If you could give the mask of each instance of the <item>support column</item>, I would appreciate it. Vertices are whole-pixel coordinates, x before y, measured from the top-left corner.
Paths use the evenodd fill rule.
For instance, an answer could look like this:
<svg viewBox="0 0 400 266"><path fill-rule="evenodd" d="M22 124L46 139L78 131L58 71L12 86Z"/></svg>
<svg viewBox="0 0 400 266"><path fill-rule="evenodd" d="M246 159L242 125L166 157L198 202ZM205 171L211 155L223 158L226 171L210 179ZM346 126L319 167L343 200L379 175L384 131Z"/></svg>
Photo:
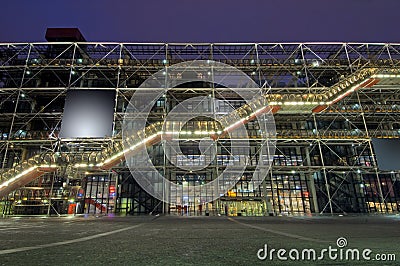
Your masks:
<svg viewBox="0 0 400 266"><path fill-rule="evenodd" d="M326 170L324 162L324 158L321 146L321 140L317 124L315 114L314 112L313 115L315 129L317 133L317 140L316 140L318 145L321 161L322 166L322 170L325 182L326 192L327 192L328 202L330 208L330 212L332 216L333 215L333 211L332 200L330 193L330 187L328 182ZM325 207L324 209L321 211L324 211Z"/></svg>
<svg viewBox="0 0 400 266"><path fill-rule="evenodd" d="M313 174L306 174L306 179L308 184L308 188L312 198L312 209L311 211L315 213L319 213L319 208L318 204L316 191L314 179ZM307 166L311 166L310 151L309 147L305 147L306 160Z"/></svg>
<svg viewBox="0 0 400 266"><path fill-rule="evenodd" d="M358 91L356 91L357 99L358 99L358 103L361 109L361 114L363 121L364 127L366 132L366 136L368 139L368 145L370 150L371 156L373 162L375 174L377 179L379 195L380 199L380 210L383 211L382 207L385 206L385 210L386 210L386 206L385 199L383 195L380 178L379 176L379 172L377 163L375 159L375 153L374 155L372 144L371 145L372 140L370 137L368 128L366 123L365 116L362 105L360 99Z"/></svg>

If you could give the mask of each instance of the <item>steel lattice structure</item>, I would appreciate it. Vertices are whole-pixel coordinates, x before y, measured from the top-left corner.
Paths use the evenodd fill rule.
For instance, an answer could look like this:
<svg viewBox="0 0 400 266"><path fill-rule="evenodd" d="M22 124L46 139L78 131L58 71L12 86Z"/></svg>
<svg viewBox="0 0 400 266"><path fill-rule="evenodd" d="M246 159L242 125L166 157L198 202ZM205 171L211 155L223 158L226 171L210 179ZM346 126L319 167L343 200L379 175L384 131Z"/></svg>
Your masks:
<svg viewBox="0 0 400 266"><path fill-rule="evenodd" d="M399 138L400 86L400 44L359 43L126 43L6 43L0 44L0 128L2 133L0 142L3 184L26 170L28 166L39 165L35 181L27 188L11 193L3 202L3 213L15 213L17 201L41 191L50 212L50 205L58 212L63 211L71 198L85 206L81 211L89 211L91 204L97 212L110 212L143 213L157 211L200 214L204 210L195 203L179 206L166 206L148 195L135 183L123 163L115 159L115 164L99 169L91 169L81 163L99 155L112 158L123 150L120 133L125 110L132 95L146 78L161 70L168 70L169 66L191 60L213 60L236 67L248 75L256 82L275 114L277 151L269 178L258 188L250 187L244 174L234 189L206 208L216 212L228 212L232 215L263 215L285 213L384 212L398 212L400 208L400 190L398 173L379 170L375 156L371 138ZM114 135L106 139L58 139L59 134L66 91L74 89L112 89L116 91L113 130ZM235 109L244 104L222 88L209 87L196 84L196 86L173 88L151 119L158 121L160 115L165 115L168 103L180 102L183 98L215 92L230 98ZM159 163L160 168L177 182L207 181L211 173L202 173L195 177L187 174L178 175L166 163ZM254 123L247 126L254 143L261 140ZM116 195L112 200L104 190L116 186ZM100 185L106 197L96 197ZM62 158L61 163L55 167L48 167L58 163L56 158ZM63 187L61 192L57 192L56 187ZM84 195L77 197L81 188ZM248 172L253 171L250 164Z"/></svg>

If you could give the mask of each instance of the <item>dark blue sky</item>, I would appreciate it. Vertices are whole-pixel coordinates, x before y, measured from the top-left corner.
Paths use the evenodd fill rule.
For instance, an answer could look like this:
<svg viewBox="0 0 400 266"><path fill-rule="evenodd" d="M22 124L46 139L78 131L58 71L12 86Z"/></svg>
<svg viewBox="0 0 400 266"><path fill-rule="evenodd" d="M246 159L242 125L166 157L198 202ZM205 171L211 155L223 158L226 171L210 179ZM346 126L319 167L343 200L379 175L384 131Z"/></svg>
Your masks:
<svg viewBox="0 0 400 266"><path fill-rule="evenodd" d="M14 0L2 5L0 19L0 42L45 41L44 36L46 27L79 27L88 41L154 42L263 42L318 41L400 42L399 22L400 10L400 0L204 0L181 0L165 1L145 0L141 1L127 0L71 0L67 1L55 0Z"/></svg>

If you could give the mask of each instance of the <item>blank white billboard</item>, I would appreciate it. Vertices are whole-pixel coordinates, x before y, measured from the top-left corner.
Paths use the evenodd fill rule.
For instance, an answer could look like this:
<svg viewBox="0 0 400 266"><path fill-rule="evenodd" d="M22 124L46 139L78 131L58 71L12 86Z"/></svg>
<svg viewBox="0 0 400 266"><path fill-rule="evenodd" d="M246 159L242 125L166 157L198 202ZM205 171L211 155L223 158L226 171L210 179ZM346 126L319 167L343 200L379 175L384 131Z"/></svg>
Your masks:
<svg viewBox="0 0 400 266"><path fill-rule="evenodd" d="M112 129L115 100L115 90L71 90L67 92L64 109L60 134L60 138L103 138L112 136Z"/></svg>
<svg viewBox="0 0 400 266"><path fill-rule="evenodd" d="M400 139L383 139L373 138L372 141L373 147L375 152L376 158L378 165L379 170L400 170Z"/></svg>

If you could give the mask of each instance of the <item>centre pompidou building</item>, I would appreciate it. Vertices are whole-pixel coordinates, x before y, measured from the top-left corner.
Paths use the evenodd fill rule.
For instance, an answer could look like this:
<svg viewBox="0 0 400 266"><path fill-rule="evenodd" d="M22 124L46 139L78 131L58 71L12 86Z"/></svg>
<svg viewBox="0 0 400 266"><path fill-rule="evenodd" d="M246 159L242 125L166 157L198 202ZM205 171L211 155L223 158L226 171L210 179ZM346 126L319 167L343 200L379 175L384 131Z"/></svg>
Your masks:
<svg viewBox="0 0 400 266"><path fill-rule="evenodd" d="M295 215L333 213L394 213L400 211L400 186L397 170L382 169L375 154L375 140L397 139L400 135L400 89L400 45L371 43L125 43L48 42L44 43L0 43L0 149L1 177L0 186L1 206L3 215L18 214L136 214L165 213L177 215L230 215L234 216ZM76 110L97 101L95 96L73 105L91 92L104 94L111 104L110 133L99 136L61 134L67 122L67 109ZM244 73L257 86L256 97L248 101L230 89L230 83L223 86L208 79L215 74L203 69L193 71L190 82L178 82L186 76L171 70L177 65L187 67L187 62L222 64ZM153 90L142 85L157 73L178 81L170 86L164 86L157 97L148 102L148 113L141 129L125 123L128 115L137 116L139 112L127 113L134 93ZM135 172L147 172L147 164L139 160L142 151L148 155L147 162L177 190L155 182L152 186L161 186L162 198L135 177ZM210 102L202 103L202 114L186 119L178 116L168 124L164 119L190 98L212 98ZM219 175L238 165L244 169L229 176L233 182L220 191L223 180L205 193L199 190L217 179ZM233 154L234 128L239 124L245 128L247 146ZM168 152L164 146L173 139L180 148L179 153ZM273 134L262 126L267 116L274 121ZM204 143L212 145L213 155L201 149ZM193 101L184 108L198 112ZM132 171L130 164L134 162L144 167ZM262 152L267 141L275 148ZM75 124L74 130L89 127L84 124ZM255 173L263 175L259 182L254 182ZM212 118L217 116L227 118L221 122ZM240 88L246 91L246 84L236 84Z"/></svg>

